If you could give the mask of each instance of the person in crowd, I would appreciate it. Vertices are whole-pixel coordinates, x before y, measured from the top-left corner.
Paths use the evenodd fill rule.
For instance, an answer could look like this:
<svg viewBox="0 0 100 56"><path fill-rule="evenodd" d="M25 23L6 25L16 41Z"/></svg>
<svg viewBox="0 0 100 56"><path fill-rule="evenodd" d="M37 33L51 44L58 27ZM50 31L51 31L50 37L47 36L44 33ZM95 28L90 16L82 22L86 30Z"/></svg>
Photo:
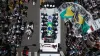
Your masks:
<svg viewBox="0 0 100 56"><path fill-rule="evenodd" d="M31 0L28 0L28 4L30 1Z"/></svg>
<svg viewBox="0 0 100 56"><path fill-rule="evenodd" d="M26 21L24 24L23 21L22 15L24 14L27 18L27 11L28 7L23 4L25 3L21 0L20 1L20 2L18 0L14 0L14 2L11 2L13 1L8 2L8 6L6 7L3 5L1 10L2 18L0 14L0 23L3 27L2 28L2 32L5 32L2 34L4 34L2 38L3 39L2 42L3 45L7 45L5 44L9 42L9 45L12 45L10 46L18 44L19 46L21 43L22 37L24 34L26 26ZM29 29L28 34L31 35L29 34L33 33L33 29ZM11 21L13 20L17 20L16 21L12 23ZM21 11L22 10L24 11L19 12L19 7ZM14 17L12 19L8 19L11 17ZM12 25L13 23L14 27ZM20 7L19 6L20 3ZM10 51L12 51L11 49ZM29 0L28 1L29 3Z"/></svg>
<svg viewBox="0 0 100 56"><path fill-rule="evenodd" d="M24 14L27 18L27 11L25 9L23 12L23 16Z"/></svg>

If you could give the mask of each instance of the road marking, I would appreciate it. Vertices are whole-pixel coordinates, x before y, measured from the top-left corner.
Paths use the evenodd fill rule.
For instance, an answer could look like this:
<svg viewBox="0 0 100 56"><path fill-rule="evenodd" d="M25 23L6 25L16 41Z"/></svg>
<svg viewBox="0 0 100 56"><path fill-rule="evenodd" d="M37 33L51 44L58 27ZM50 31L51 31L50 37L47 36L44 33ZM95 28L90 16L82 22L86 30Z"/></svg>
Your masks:
<svg viewBox="0 0 100 56"><path fill-rule="evenodd" d="M34 56L37 56L37 52L34 52Z"/></svg>
<svg viewBox="0 0 100 56"><path fill-rule="evenodd" d="M18 56L18 52L17 51L16 56Z"/></svg>
<svg viewBox="0 0 100 56"><path fill-rule="evenodd" d="M21 51L21 56L23 56L22 52Z"/></svg>
<svg viewBox="0 0 100 56"><path fill-rule="evenodd" d="M28 56L31 56L31 52L29 52Z"/></svg>
<svg viewBox="0 0 100 56"><path fill-rule="evenodd" d="M65 56L63 52L64 51L60 51L61 56Z"/></svg>

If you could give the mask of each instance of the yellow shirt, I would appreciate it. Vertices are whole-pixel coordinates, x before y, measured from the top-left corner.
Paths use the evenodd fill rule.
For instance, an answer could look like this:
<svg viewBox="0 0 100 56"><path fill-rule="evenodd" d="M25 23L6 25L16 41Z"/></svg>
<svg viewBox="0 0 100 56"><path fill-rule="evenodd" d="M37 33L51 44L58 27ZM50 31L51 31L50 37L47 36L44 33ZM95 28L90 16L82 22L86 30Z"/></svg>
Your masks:
<svg viewBox="0 0 100 56"><path fill-rule="evenodd" d="M13 10L13 4L9 4L10 11L11 10Z"/></svg>
<svg viewBox="0 0 100 56"><path fill-rule="evenodd" d="M18 0L16 3L17 4L19 4Z"/></svg>
<svg viewBox="0 0 100 56"><path fill-rule="evenodd" d="M20 4L23 4L22 0L21 2L20 0Z"/></svg>
<svg viewBox="0 0 100 56"><path fill-rule="evenodd" d="M9 6L10 10L13 10L13 7Z"/></svg>

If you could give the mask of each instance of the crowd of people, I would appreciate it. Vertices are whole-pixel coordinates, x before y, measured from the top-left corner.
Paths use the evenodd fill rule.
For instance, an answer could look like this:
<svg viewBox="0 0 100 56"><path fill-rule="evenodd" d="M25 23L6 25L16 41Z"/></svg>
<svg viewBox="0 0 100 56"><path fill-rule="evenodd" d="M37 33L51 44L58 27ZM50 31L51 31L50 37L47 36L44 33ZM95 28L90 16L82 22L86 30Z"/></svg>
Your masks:
<svg viewBox="0 0 100 56"><path fill-rule="evenodd" d="M91 53L95 52L93 53L96 55L100 55L100 51L98 54L98 50L100 50L100 29L98 29L98 30L84 36L88 39L85 41L85 42L88 47L89 48L90 48L89 54L90 53L92 55Z"/></svg>
<svg viewBox="0 0 100 56"><path fill-rule="evenodd" d="M19 47L21 44L22 39L24 34L27 33L29 33L30 32L26 30L30 30L33 34L33 22L32 22L27 23L27 21L23 21L24 18L27 17L27 13L28 7L25 5L23 5L27 2L23 0L18 1L20 0L6 0L8 1L4 0L6 1L0 1L2 4L0 4L1 5L3 6L0 6L0 41L1 39L0 43L0 47L1 45L0 50L0 56L3 56L1 55L6 56L15 56L16 54L16 47ZM28 34L26 35L30 36Z"/></svg>
<svg viewBox="0 0 100 56"><path fill-rule="evenodd" d="M98 49L99 51L100 49L100 36L99 32L100 34L100 29L89 34L87 34L83 36L76 36L74 30L73 31L73 26L72 22L68 21L65 23L65 25L67 29L66 33L67 31L66 36L66 53L67 51L66 56L73 56L71 55L78 56L83 56L87 55L91 56L94 55L98 55L99 53Z"/></svg>
<svg viewBox="0 0 100 56"><path fill-rule="evenodd" d="M80 29L78 30L78 34L80 34L80 36L76 36L77 33L74 32L73 26L72 22L69 21L65 23L65 25L67 29L66 33L67 31L66 36L66 56L93 56L93 55L97 56L98 55L94 53L100 49L100 41L99 43L100 37L98 36L100 36L99 32L100 34L100 30L98 30L90 34L84 35L85 36L81 35L80 33L81 33ZM100 16L98 15L100 15L99 11L100 7L99 4L100 6L99 0L79 0L81 1L78 0L79 3L88 11L92 14L94 20L100 18ZM55 6L56 7L60 7L58 6L62 4L62 8L58 8L59 11L63 11L61 9L63 8L64 9L68 6L61 3L64 1L60 2L60 0L54 0L57 2L54 2ZM86 18L87 22L90 18L89 19L87 14L84 16L88 17ZM80 12L82 13L83 11L83 16L85 14L84 11L81 10ZM48 6L50 5L46 5L44 7ZM47 4L49 3L44 3ZM52 2L51 5L53 4Z"/></svg>
<svg viewBox="0 0 100 56"><path fill-rule="evenodd" d="M82 6L88 11L92 14L94 20L98 19L99 17L100 19L100 5L99 7L100 3L100 0L83 0L83 1L82 5L83 4Z"/></svg>
<svg viewBox="0 0 100 56"><path fill-rule="evenodd" d="M65 23L65 25L67 29L66 33L67 31L66 38L66 46L67 48L66 52L67 52L66 56L70 56L72 55L76 56L74 55L79 56L85 56L85 54L88 54L90 56L94 55L90 53L94 53L93 49L94 50L95 49L96 50L95 53L98 49L99 51L99 46L100 48L99 43L100 45L99 40L99 36L98 38L100 30L98 30L90 34L85 35L81 35L80 33L81 33L81 29L77 30L77 32L74 31L73 24L71 23L74 23L69 21ZM83 0L84 5L81 3L81 6L82 4L84 8L92 14L94 20L100 18L99 13L100 15L99 10L100 7L99 6L99 1L97 0L98 1L90 0L92 1L88 0L85 0L87 1ZM63 4L62 3L61 7L58 8L59 11L63 11L61 10L64 9L68 6ZM87 14L85 15L87 18L86 17L86 21L88 21L88 19L91 19L86 16L88 15ZM77 34L80 34L80 35L81 36L76 36ZM89 37L91 36L94 36L94 38ZM82 2L83 1L78 1L78 2ZM81 11L81 13L83 12L85 11ZM83 15L85 14L84 12ZM79 9L78 11L80 11ZM66 19L65 21L67 21ZM86 51L87 50L89 51Z"/></svg>
<svg viewBox="0 0 100 56"><path fill-rule="evenodd" d="M71 22L69 21L65 23L66 29L67 27L66 40L66 49L67 47L66 52L66 56L71 56L73 55L76 56L74 55L79 56L83 55L84 52L86 48L82 39L82 36L76 36L72 27L73 26Z"/></svg>

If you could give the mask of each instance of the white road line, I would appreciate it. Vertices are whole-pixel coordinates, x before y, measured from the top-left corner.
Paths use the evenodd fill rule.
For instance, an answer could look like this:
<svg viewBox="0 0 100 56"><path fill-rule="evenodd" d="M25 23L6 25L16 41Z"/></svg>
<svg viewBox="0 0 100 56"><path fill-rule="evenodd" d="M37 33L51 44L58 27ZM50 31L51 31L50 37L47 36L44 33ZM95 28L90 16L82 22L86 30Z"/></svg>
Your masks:
<svg viewBox="0 0 100 56"><path fill-rule="evenodd" d="M22 52L21 51L21 56L23 56Z"/></svg>
<svg viewBox="0 0 100 56"><path fill-rule="evenodd" d="M34 52L34 56L37 56L37 52Z"/></svg>
<svg viewBox="0 0 100 56"><path fill-rule="evenodd" d="M31 56L31 52L29 52L28 56Z"/></svg>
<svg viewBox="0 0 100 56"><path fill-rule="evenodd" d="M60 51L61 56L65 56L63 52L64 51Z"/></svg>
<svg viewBox="0 0 100 56"><path fill-rule="evenodd" d="M16 56L18 56L18 52L17 51Z"/></svg>

